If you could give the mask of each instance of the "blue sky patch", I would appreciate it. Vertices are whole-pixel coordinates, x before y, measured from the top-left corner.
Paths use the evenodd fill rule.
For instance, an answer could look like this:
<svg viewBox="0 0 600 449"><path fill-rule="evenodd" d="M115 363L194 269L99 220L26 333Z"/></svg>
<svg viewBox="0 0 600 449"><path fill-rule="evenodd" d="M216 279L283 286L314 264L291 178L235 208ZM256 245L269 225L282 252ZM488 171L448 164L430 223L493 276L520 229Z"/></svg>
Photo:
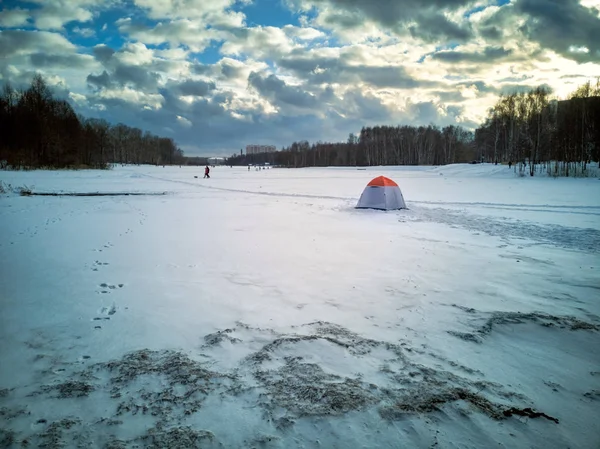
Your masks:
<svg viewBox="0 0 600 449"><path fill-rule="evenodd" d="M258 0L240 10L246 15L246 23L248 27L259 26L271 26L280 28L288 24L295 25L299 25L299 16L283 5L282 0Z"/></svg>

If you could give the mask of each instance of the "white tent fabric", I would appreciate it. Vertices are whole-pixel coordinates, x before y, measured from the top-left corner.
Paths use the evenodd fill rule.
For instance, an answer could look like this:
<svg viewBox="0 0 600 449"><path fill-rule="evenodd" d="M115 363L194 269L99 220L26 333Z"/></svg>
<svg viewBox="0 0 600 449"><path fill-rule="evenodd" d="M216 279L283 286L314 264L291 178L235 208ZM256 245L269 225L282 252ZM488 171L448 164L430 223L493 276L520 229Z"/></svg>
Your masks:
<svg viewBox="0 0 600 449"><path fill-rule="evenodd" d="M401 191L397 184L388 178L380 177L381 178L376 178L366 186L357 204L356 208L367 208L383 210L388 210L405 209L407 208Z"/></svg>

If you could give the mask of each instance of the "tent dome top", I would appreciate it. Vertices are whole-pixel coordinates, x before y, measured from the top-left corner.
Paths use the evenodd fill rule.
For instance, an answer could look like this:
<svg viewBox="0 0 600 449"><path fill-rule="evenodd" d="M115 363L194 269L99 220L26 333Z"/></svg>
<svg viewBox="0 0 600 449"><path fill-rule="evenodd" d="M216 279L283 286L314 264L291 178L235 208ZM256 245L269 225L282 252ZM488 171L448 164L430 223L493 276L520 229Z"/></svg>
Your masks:
<svg viewBox="0 0 600 449"><path fill-rule="evenodd" d="M373 187L398 187L398 184L392 180L384 176L380 176L375 178L369 182L368 186Z"/></svg>

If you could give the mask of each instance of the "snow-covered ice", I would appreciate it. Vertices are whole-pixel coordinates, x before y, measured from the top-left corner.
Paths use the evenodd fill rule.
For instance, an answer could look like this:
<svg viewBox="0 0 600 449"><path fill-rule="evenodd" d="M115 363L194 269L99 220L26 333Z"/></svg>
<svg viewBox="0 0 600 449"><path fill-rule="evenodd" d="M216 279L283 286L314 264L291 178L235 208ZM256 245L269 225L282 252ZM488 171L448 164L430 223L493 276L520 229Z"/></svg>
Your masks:
<svg viewBox="0 0 600 449"><path fill-rule="evenodd" d="M596 179L517 178L507 167L484 164L471 166L278 169L214 168L209 179L202 179L202 167L117 167L109 171L56 171L0 172L0 182L45 193L149 193L141 196L0 196L0 447L60 447L151 447L296 448L499 447L600 448L600 181ZM353 209L365 185L381 174L399 183L409 210L388 212Z"/></svg>

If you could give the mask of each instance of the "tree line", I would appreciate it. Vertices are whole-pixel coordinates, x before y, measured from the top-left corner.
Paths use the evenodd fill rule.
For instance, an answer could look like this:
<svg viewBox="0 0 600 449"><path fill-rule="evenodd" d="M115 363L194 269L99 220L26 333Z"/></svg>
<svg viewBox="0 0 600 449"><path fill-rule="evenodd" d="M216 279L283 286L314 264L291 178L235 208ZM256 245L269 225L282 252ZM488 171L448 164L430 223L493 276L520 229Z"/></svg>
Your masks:
<svg viewBox="0 0 600 449"><path fill-rule="evenodd" d="M525 92L502 95L494 107L490 109L484 123L473 132L459 126L449 126L442 128L435 126L385 126L363 127L359 135L351 134L346 142L336 143L318 142L311 145L307 140L296 142L276 153L245 155L235 154L226 161L231 165L239 165L268 163L288 167L331 166L422 165L438 165L466 162L486 162L514 164L516 170L533 176L537 171L545 169L552 175L577 175L576 171L584 172L592 161L600 162L600 78L594 86L590 81L579 87L565 100L552 99L550 90L544 87L538 87Z"/></svg>
<svg viewBox="0 0 600 449"><path fill-rule="evenodd" d="M84 117L76 114L71 106L67 101L54 98L42 75L35 75L29 87L25 90L16 90L7 83L0 94L0 164L5 167L26 168L66 168L71 167L106 168L112 163L143 164L181 164L185 162L183 151L178 148L172 139L157 136L139 129L122 124L112 125L105 120Z"/></svg>
<svg viewBox="0 0 600 449"><path fill-rule="evenodd" d="M553 99L547 87L538 87L525 92L502 95L490 110L484 122L473 132L459 126L385 126L363 127L358 135L350 134L346 142L317 142L312 144L305 140L294 143L275 153L244 155L235 154L226 161L228 165L269 164L290 167L331 166L420 165L440 165L463 162L482 161L514 164L522 174L534 175L538 170L545 170L554 175L574 175L584 173L590 163L600 161L600 77L595 84L588 82L580 86L565 100ZM185 157L172 139L157 136L123 124L112 125L101 119L86 118L76 114L68 102L55 98L41 75L36 75L27 90L16 90L6 83L0 95L0 166L61 168L68 167L106 168L110 163L178 165L207 163L205 159Z"/></svg>
<svg viewBox="0 0 600 449"><path fill-rule="evenodd" d="M569 176L569 171L579 170L584 173L591 161L600 161L600 77L595 85L588 81L579 87L565 100L552 99L550 90L542 86L529 91L501 96L497 103L489 112L487 119L475 132L475 144L480 150L485 160L517 163L520 170L527 169L528 174L533 176L537 170L547 169L550 174Z"/></svg>
<svg viewBox="0 0 600 449"><path fill-rule="evenodd" d="M226 161L231 165L260 164L267 163L289 167L330 166L417 165L439 165L462 161L471 161L477 157L473 142L473 133L462 127L452 125L442 128L433 125L416 127L404 125L405 126L385 126L363 127L358 135L350 134L347 142L337 143L318 142L311 145L307 140L296 142L278 152L247 155L234 155Z"/></svg>

